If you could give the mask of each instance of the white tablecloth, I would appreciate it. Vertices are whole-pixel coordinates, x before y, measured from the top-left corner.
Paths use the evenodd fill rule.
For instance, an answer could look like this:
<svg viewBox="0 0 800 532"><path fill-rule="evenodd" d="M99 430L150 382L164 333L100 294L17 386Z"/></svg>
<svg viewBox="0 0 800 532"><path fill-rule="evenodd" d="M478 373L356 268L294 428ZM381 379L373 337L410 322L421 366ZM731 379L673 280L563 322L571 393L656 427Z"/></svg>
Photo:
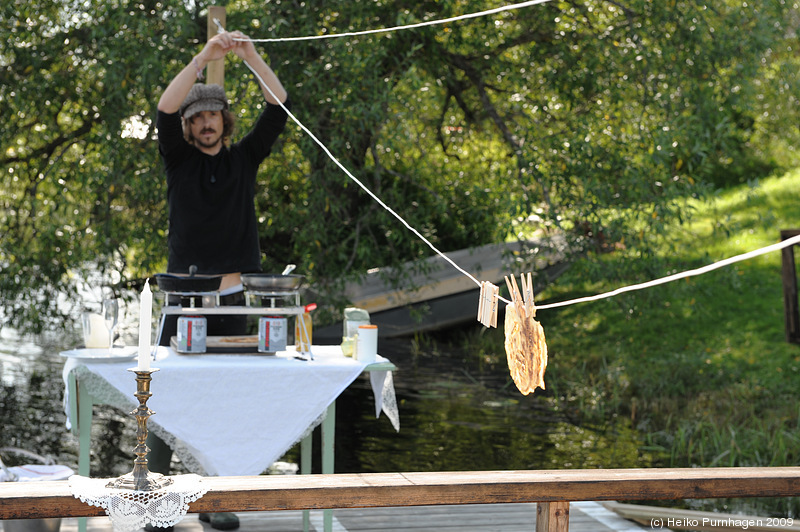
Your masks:
<svg viewBox="0 0 800 532"><path fill-rule="evenodd" d="M153 367L160 370L152 374L151 393L147 406L156 413L148 421L148 428L168 443L191 472L209 475L259 475L322 420L327 408L365 368L366 364L343 356L339 346L313 346L314 362L294 359L295 353L291 345L288 350L273 356L251 355L181 355L169 348L159 347ZM65 364L64 379L72 370L83 381L96 401L131 411L137 406L135 374L126 369L136 366L135 360L119 362L97 362L70 357ZM399 431L394 392L390 373L382 371L370 376L376 399L376 416L383 409ZM380 355L377 362L387 362Z"/></svg>

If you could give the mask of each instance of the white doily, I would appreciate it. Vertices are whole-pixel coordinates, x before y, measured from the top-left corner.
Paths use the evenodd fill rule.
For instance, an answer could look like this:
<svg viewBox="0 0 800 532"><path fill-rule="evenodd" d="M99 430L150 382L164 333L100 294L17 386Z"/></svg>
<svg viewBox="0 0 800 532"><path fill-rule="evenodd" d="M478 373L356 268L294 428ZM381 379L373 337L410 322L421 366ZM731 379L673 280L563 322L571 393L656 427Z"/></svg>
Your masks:
<svg viewBox="0 0 800 532"><path fill-rule="evenodd" d="M189 504L201 498L208 490L203 484L201 476L193 474L171 476L173 483L161 489L149 491L110 488L106 486L111 479L95 479L74 475L69 478L69 483L73 496L90 505L104 508L111 520L115 532L133 532L150 523L156 527L170 527L181 521L188 511Z"/></svg>
<svg viewBox="0 0 800 532"><path fill-rule="evenodd" d="M393 375L391 371L372 371L370 374L371 383L375 396L376 418L380 416L381 410L385 413L389 419L394 429L399 432L400 428L399 410L397 405L393 379Z"/></svg>

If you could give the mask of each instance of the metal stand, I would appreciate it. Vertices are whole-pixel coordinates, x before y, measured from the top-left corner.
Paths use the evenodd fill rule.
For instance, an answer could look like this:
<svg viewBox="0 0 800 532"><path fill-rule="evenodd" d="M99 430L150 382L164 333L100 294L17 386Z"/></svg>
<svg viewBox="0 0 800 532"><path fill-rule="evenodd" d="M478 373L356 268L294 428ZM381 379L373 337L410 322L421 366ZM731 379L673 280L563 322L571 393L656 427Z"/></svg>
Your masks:
<svg viewBox="0 0 800 532"><path fill-rule="evenodd" d="M105 486L109 488L128 489L139 491L154 491L172 484L173 480L161 474L149 472L146 457L149 449L146 445L147 433L147 419L155 413L146 406L147 401L152 395L150 391L151 373L158 371L157 367L142 372L136 368L131 368L127 370L136 373L137 392L134 394L140 403L136 410L130 413L137 419L137 445L133 451L136 456L133 471L110 482Z"/></svg>
<svg viewBox="0 0 800 532"><path fill-rule="evenodd" d="M271 308L269 309L300 307L300 295L299 290L278 290L274 291L260 290L249 290L245 293L246 297L246 306L254 308ZM261 305L254 305L254 300L261 300ZM264 307L263 303L266 300L270 301L268 307Z"/></svg>

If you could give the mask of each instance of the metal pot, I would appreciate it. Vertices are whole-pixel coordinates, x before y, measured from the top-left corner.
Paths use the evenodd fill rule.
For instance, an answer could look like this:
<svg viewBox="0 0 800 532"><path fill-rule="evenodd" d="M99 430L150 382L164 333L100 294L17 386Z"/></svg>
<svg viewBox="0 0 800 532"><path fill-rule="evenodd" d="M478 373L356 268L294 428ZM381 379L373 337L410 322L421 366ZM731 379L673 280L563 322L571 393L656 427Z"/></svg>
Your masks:
<svg viewBox="0 0 800 532"><path fill-rule="evenodd" d="M304 275L289 274L291 275L273 274L242 274L241 277L243 286L248 290L253 291L269 292L276 291L293 291L299 288L304 279Z"/></svg>
<svg viewBox="0 0 800 532"><path fill-rule="evenodd" d="M165 292L174 293L188 293L211 292L218 291L222 280L223 276L219 275L197 275L191 274L188 277L171 274L165 274L161 273L154 276L159 289Z"/></svg>

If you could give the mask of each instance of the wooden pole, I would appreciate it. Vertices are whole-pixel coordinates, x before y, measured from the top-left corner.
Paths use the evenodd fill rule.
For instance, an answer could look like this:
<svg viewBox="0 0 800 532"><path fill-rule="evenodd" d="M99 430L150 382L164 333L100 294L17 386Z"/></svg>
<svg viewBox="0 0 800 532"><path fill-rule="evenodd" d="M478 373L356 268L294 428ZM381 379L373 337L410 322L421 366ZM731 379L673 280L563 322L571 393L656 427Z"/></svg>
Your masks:
<svg viewBox="0 0 800 532"><path fill-rule="evenodd" d="M226 28L226 11L224 6L209 6L207 21L207 39L210 39L219 32L215 19L218 19L223 28ZM208 63L206 70L206 84L217 84L224 87L224 58Z"/></svg>
<svg viewBox="0 0 800 532"><path fill-rule="evenodd" d="M782 280L784 296L785 320L785 329L786 341L790 343L800 344L800 311L798 308L798 289L797 272L795 262L794 250L795 246L790 246L782 249ZM780 233L782 241L800 234L800 230L782 230Z"/></svg>
<svg viewBox="0 0 800 532"><path fill-rule="evenodd" d="M537 502L536 532L568 532L569 528L569 502L565 501L556 501L552 502Z"/></svg>

